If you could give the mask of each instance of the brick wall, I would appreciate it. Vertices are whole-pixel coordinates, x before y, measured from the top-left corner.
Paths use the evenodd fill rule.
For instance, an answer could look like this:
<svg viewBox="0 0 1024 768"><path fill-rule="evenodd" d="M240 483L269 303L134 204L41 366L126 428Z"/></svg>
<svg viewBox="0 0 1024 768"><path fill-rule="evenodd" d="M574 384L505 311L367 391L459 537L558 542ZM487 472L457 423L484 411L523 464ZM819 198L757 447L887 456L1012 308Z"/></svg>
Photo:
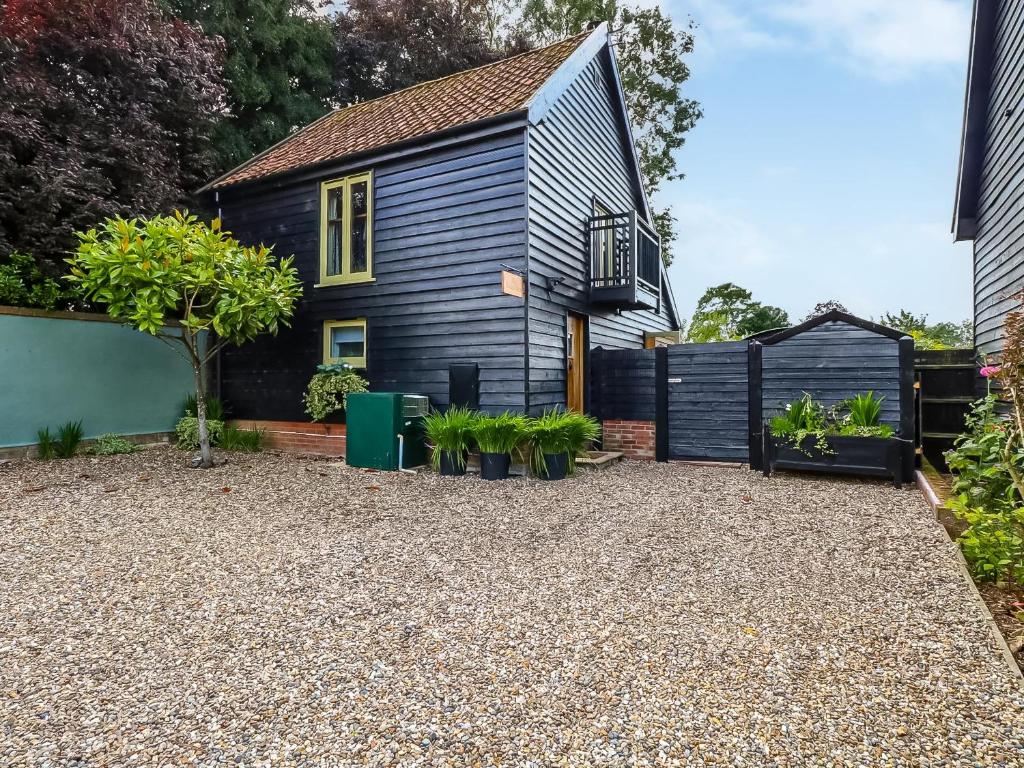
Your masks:
<svg viewBox="0 0 1024 768"><path fill-rule="evenodd" d="M346 449L346 425L301 422L251 420L239 420L232 422L240 429L262 429L265 434L264 446L288 452L336 456L344 456Z"/></svg>
<svg viewBox="0 0 1024 768"><path fill-rule="evenodd" d="M656 456L655 427L655 421L605 420L602 424L603 430L603 449L610 451L622 451L626 459L655 460Z"/></svg>

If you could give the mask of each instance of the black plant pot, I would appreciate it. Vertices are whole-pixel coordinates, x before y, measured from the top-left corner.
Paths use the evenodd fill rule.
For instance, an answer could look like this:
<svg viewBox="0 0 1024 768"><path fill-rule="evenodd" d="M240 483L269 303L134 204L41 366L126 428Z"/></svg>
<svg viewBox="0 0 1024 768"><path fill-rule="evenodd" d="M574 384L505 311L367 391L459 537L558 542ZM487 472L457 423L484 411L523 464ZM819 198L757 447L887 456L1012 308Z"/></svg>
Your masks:
<svg viewBox="0 0 1024 768"><path fill-rule="evenodd" d="M569 465L569 458L567 453L558 453L554 454L544 453L545 468L540 474L541 479L552 481L565 479L568 473Z"/></svg>
<svg viewBox="0 0 1024 768"><path fill-rule="evenodd" d="M511 456L507 453L494 453L480 452L480 475L483 480L503 480L509 478L509 473L511 461Z"/></svg>
<svg viewBox="0 0 1024 768"><path fill-rule="evenodd" d="M465 452L449 451L442 450L440 457L440 474L444 476L461 476L466 474L466 469Z"/></svg>

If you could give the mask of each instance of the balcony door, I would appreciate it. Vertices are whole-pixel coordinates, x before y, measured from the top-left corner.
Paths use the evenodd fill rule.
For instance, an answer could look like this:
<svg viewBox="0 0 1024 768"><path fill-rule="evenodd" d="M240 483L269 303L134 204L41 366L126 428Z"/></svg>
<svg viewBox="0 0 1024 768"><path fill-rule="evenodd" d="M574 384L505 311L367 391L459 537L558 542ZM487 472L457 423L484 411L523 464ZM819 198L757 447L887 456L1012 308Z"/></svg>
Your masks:
<svg viewBox="0 0 1024 768"><path fill-rule="evenodd" d="M595 242L596 253L594 257L595 277L603 281L598 284L604 286L611 285L616 275L615 262L615 231L612 218L608 218L601 223ZM611 212L595 200L594 205L594 216L599 217L611 217Z"/></svg>
<svg viewBox="0 0 1024 768"><path fill-rule="evenodd" d="M567 384L566 401L566 409L584 412L584 361L586 318L580 315L568 313L567 318L566 353L566 380Z"/></svg>

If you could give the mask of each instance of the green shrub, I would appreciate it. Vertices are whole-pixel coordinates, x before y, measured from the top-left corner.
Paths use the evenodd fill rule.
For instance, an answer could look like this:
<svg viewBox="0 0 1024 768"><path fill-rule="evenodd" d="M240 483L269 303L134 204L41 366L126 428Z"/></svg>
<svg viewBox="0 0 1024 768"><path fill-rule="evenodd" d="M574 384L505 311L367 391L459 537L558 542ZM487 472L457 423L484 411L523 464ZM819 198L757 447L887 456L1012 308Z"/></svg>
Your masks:
<svg viewBox="0 0 1024 768"><path fill-rule="evenodd" d="M7 258L5 263L0 263L0 305L26 307L53 310L68 303L73 297L71 293L66 292L58 280L43 275L32 256L14 251Z"/></svg>
<svg viewBox="0 0 1024 768"><path fill-rule="evenodd" d="M250 430L240 429L233 425L228 425L222 431L219 441L219 447L225 450L241 452L259 452L263 449L264 431L260 429Z"/></svg>
<svg viewBox="0 0 1024 768"><path fill-rule="evenodd" d="M424 418L424 428L427 440L433 446L432 463L434 469L439 469L442 450L452 454L458 467L465 466L465 453L471 445L473 429L477 421L477 416L469 408L457 407L449 407L445 412L433 411Z"/></svg>
<svg viewBox="0 0 1024 768"><path fill-rule="evenodd" d="M346 363L319 365L317 371L308 384L303 398L306 412L313 421L321 421L329 415L345 408L348 393L368 391L368 382Z"/></svg>
<svg viewBox="0 0 1024 768"><path fill-rule="evenodd" d="M996 582L1013 581L1024 583L1024 504L1013 483L1011 468L1019 474L1024 473L1024 452L1012 445L1008 446L1008 422L998 414L998 397L991 394L974 403L966 421L966 431L956 440L954 448L946 454L947 463L954 476L952 497L947 506L968 525L958 542L975 576L980 580Z"/></svg>
<svg viewBox="0 0 1024 768"><path fill-rule="evenodd" d="M566 454L570 471L574 471L576 457L601 435L600 424L591 417L575 411L548 410L544 412L541 416L531 419L528 428L531 451L531 464L535 472L541 474L546 472L545 454Z"/></svg>
<svg viewBox="0 0 1024 768"><path fill-rule="evenodd" d="M206 404L206 415L208 419L219 421L224 421L226 413L225 407L222 401L217 396L207 394L204 399ZM197 417L197 398L193 393L186 397L182 410L182 417Z"/></svg>
<svg viewBox="0 0 1024 768"><path fill-rule="evenodd" d="M472 435L480 451L485 453L510 454L528 437L529 420L524 416L507 412L497 416L490 416L483 414L477 416L471 429Z"/></svg>
<svg viewBox="0 0 1024 768"><path fill-rule="evenodd" d="M184 416L178 422L175 429L178 449L192 451L198 450L200 446L199 439L198 419L194 416ZM211 446L218 446L224 427L224 422L220 420L207 419L207 428Z"/></svg>
<svg viewBox="0 0 1024 768"><path fill-rule="evenodd" d="M91 451L94 455L103 456L132 453L137 450L137 446L133 443L123 437L113 433L109 433L101 436L97 439L91 449Z"/></svg>
<svg viewBox="0 0 1024 768"><path fill-rule="evenodd" d="M37 458L40 460L51 460L56 454L56 442L48 427L37 430Z"/></svg>

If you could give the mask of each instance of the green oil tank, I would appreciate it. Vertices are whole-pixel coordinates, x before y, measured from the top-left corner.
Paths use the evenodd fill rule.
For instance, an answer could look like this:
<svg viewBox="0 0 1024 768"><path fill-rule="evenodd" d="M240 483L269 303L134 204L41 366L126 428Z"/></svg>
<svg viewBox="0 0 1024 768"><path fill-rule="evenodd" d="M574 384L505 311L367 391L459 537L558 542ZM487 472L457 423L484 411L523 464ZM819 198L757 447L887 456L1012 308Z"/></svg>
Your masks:
<svg viewBox="0 0 1024 768"><path fill-rule="evenodd" d="M347 396L346 417L346 462L349 466L385 470L398 470L400 443L402 454L402 468L409 468L425 464L427 455L423 429L423 419L429 409L427 396L398 393L374 392L370 393L352 393Z"/></svg>

